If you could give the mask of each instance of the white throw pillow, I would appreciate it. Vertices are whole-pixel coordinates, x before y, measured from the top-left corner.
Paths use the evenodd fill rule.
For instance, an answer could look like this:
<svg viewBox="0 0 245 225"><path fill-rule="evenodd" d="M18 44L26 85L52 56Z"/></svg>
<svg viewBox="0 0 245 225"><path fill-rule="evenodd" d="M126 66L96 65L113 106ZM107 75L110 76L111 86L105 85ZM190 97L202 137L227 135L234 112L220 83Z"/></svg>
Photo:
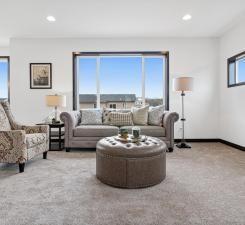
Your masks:
<svg viewBox="0 0 245 225"><path fill-rule="evenodd" d="M162 124L162 118L164 114L164 105L160 105L155 107L150 107L148 114L148 124L151 125L161 126Z"/></svg>
<svg viewBox="0 0 245 225"><path fill-rule="evenodd" d="M98 125L102 124L102 110L100 109L82 109L81 112L81 125Z"/></svg>
<svg viewBox="0 0 245 225"><path fill-rule="evenodd" d="M138 107L133 107L131 110L131 111L133 115L133 123L136 125L147 125L148 119L148 114L149 106L144 106L146 107L136 108Z"/></svg>
<svg viewBox="0 0 245 225"><path fill-rule="evenodd" d="M126 113L116 112L110 112L109 115L109 121L110 125L119 126L128 126L133 125L132 114L131 112Z"/></svg>
<svg viewBox="0 0 245 225"><path fill-rule="evenodd" d="M109 125L110 123L109 118L109 114L112 112L116 112L127 113L132 111L129 109L116 109L108 108L104 108L103 111L103 117L102 115L103 124L107 124Z"/></svg>

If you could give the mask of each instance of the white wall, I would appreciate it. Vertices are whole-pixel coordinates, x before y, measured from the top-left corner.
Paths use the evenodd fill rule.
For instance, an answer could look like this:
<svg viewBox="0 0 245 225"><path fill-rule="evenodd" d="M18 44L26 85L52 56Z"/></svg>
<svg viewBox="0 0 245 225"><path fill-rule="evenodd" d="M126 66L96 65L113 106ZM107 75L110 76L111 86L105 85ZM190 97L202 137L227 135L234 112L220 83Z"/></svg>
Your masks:
<svg viewBox="0 0 245 225"><path fill-rule="evenodd" d="M227 58L228 58L241 52L245 51L245 19L242 22L228 32L221 38L220 43L220 78L219 76L220 84L219 116L220 120L219 129L220 138L226 140L245 147L245 86L240 86L229 88L227 88Z"/></svg>
<svg viewBox="0 0 245 225"><path fill-rule="evenodd" d="M218 138L218 92L217 88L218 82L218 40L214 39L187 39L163 38L161 39L11 39L10 44L11 66L11 105L14 113L19 121L30 123L40 122L51 110L45 106L45 95L52 93L59 92L67 94L68 105L67 110L72 110L72 51L161 51L165 50L170 52L170 110L180 112L180 94L172 92L172 78L183 75L195 77L195 91L186 95L186 116L187 120L186 127L186 138ZM29 87L29 62L51 62L53 65L53 90L31 90ZM180 133L179 126L179 122L176 127L177 138Z"/></svg>
<svg viewBox="0 0 245 225"><path fill-rule="evenodd" d="M0 56L9 56L9 47L0 47Z"/></svg>

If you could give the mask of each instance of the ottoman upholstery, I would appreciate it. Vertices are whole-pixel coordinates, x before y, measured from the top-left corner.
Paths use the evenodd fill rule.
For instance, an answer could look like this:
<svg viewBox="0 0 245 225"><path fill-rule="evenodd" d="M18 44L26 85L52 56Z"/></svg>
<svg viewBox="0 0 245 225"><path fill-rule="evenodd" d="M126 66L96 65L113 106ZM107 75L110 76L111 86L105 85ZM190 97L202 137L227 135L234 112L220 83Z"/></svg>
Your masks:
<svg viewBox="0 0 245 225"><path fill-rule="evenodd" d="M118 141L113 137L108 137L103 139L102 139L97 143L96 154L96 175L98 179L107 184L118 187L129 188L137 188L151 186L159 183L165 178L166 174L166 151L167 147L165 143L158 138L148 137L146 141L138 144L134 143L125 143Z"/></svg>

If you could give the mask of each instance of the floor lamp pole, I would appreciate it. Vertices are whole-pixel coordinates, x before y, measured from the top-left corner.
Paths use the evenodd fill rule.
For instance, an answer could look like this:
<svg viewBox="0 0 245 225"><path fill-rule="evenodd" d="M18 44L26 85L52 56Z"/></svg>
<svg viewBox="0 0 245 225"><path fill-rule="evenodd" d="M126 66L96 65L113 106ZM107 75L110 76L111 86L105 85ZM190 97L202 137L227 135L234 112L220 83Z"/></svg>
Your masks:
<svg viewBox="0 0 245 225"><path fill-rule="evenodd" d="M182 107L182 116L181 120L182 124L182 137L181 142L176 145L179 148L191 148L191 146L186 143L185 138L185 133L184 124L186 120L184 114L184 98L185 94L183 90L181 93Z"/></svg>

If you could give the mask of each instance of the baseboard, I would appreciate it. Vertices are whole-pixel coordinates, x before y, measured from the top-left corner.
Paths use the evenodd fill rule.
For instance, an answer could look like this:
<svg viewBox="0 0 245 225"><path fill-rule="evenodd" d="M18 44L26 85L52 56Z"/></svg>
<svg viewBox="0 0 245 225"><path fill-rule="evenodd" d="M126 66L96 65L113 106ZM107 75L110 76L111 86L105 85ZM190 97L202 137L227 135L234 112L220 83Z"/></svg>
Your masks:
<svg viewBox="0 0 245 225"><path fill-rule="evenodd" d="M240 145L238 145L234 143L221 139L219 139L219 143L220 142L227 145L235 148L240 150L245 151L245 147Z"/></svg>
<svg viewBox="0 0 245 225"><path fill-rule="evenodd" d="M220 139L186 139L187 142L220 142ZM181 141L181 139L175 139L176 144L177 143Z"/></svg>
<svg viewBox="0 0 245 225"><path fill-rule="evenodd" d="M219 142L227 145L231 147L235 148L239 150L245 151L245 147L240 145L238 145L234 143L221 139L186 139L187 142ZM175 139L176 144L177 143L181 141L181 139Z"/></svg>

